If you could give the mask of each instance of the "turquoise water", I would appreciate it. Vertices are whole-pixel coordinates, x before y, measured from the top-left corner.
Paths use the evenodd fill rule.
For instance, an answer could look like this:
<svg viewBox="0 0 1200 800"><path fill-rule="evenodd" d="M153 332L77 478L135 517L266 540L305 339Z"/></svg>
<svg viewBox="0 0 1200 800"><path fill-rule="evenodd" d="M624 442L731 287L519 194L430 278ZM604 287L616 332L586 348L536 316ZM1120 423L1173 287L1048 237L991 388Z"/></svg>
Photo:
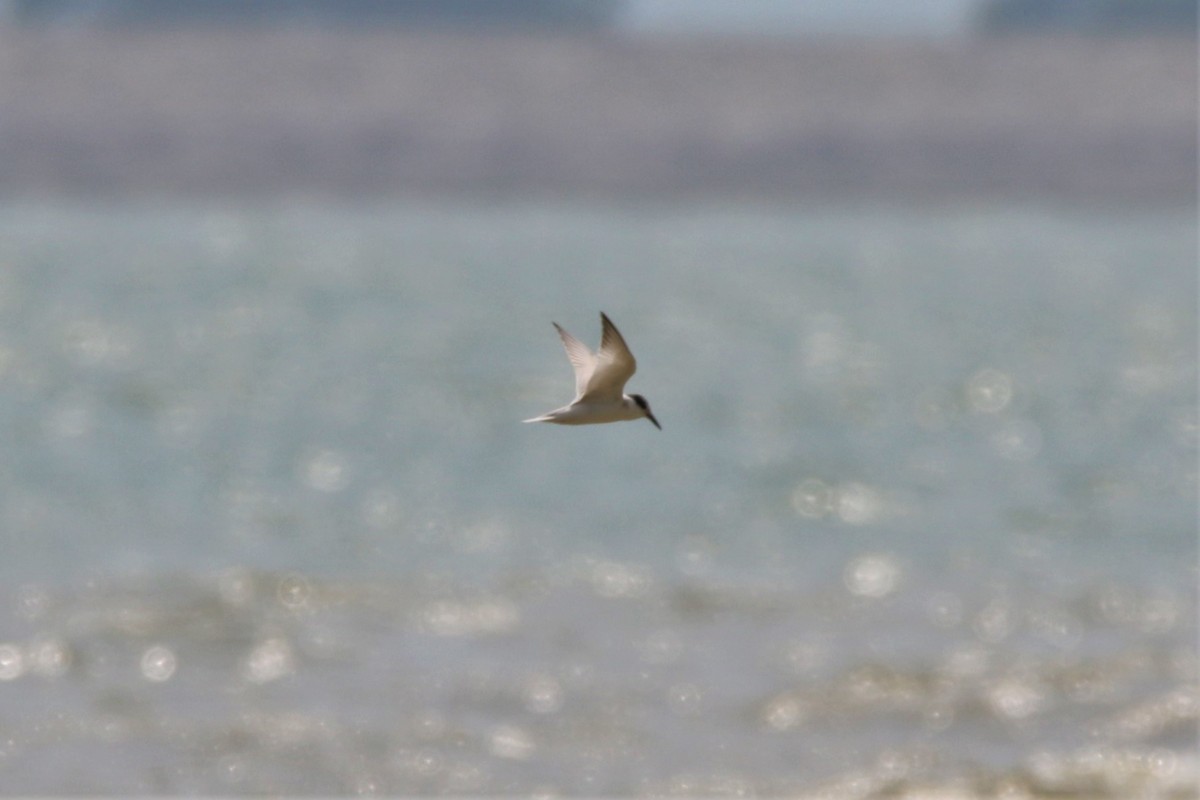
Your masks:
<svg viewBox="0 0 1200 800"><path fill-rule="evenodd" d="M203 208L166 205L104 209L10 206L0 210L0 722L0 786L17 793L634 794L817 793L855 798L930 787L1070 796L1195 796L1197 436L1196 224L1191 210L1118 214L994 208L818 211L792 208L519 206ZM647 395L664 430L639 422L577 429L519 422L569 400L573 381L550 320L594 346L602 309L616 321L640 361L629 389Z"/></svg>

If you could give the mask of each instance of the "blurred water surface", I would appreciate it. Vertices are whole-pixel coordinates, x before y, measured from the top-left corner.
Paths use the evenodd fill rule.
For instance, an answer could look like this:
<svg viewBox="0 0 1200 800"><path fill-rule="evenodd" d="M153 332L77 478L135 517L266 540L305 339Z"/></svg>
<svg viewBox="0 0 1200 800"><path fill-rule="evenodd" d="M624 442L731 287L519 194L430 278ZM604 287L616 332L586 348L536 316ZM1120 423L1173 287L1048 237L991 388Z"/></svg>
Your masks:
<svg viewBox="0 0 1200 800"><path fill-rule="evenodd" d="M1116 214L988 207L913 211L776 207L417 206L224 208L169 205L108 208L12 205L0 209L0 786L14 793L773 794L868 797L936 789L966 796L1195 797L1197 693L1196 613L1197 351L1194 213L1187 210ZM568 400L573 383L550 320L594 346L600 309L614 317L640 361L630 389L647 395L665 430L641 422L571 429L519 423Z"/></svg>

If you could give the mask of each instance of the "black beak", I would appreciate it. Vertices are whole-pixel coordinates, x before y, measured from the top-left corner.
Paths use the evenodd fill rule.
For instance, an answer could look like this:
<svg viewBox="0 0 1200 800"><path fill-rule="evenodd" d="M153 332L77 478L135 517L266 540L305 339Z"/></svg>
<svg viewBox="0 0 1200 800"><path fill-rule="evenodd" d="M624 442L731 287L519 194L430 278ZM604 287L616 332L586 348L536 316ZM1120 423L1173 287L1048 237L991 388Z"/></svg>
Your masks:
<svg viewBox="0 0 1200 800"><path fill-rule="evenodd" d="M646 413L647 418L660 430L662 430L661 426L651 412L647 410Z"/></svg>

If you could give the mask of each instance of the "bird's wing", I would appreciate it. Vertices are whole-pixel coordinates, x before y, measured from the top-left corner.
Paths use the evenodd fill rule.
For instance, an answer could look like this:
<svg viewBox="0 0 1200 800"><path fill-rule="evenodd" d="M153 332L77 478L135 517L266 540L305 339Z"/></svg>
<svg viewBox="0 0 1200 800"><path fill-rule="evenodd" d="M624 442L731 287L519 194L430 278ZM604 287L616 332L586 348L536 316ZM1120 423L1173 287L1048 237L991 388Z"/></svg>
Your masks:
<svg viewBox="0 0 1200 800"><path fill-rule="evenodd" d="M584 400L616 402L621 398L625 384L636 371L636 361L618 330L607 316L601 311L602 333L600 349L596 355L594 366L579 399Z"/></svg>
<svg viewBox="0 0 1200 800"><path fill-rule="evenodd" d="M587 347L556 323L552 323L559 335L569 360L575 372L576 386L576 400L583 395L596 367L596 358Z"/></svg>

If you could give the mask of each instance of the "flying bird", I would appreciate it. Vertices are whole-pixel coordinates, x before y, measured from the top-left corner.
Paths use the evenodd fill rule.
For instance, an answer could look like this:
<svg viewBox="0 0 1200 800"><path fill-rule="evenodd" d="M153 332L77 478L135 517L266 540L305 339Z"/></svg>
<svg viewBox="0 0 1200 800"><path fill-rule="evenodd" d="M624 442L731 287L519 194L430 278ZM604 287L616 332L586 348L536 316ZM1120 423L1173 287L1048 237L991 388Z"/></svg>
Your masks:
<svg viewBox="0 0 1200 800"><path fill-rule="evenodd" d="M576 396L570 404L525 421L573 425L595 424L647 418L661 431L661 426L654 416L646 399L638 394L624 394L624 386L636 370L636 361L618 330L608 317L601 311L602 333L600 348L595 354L557 323L552 323L559 335L574 370Z"/></svg>

